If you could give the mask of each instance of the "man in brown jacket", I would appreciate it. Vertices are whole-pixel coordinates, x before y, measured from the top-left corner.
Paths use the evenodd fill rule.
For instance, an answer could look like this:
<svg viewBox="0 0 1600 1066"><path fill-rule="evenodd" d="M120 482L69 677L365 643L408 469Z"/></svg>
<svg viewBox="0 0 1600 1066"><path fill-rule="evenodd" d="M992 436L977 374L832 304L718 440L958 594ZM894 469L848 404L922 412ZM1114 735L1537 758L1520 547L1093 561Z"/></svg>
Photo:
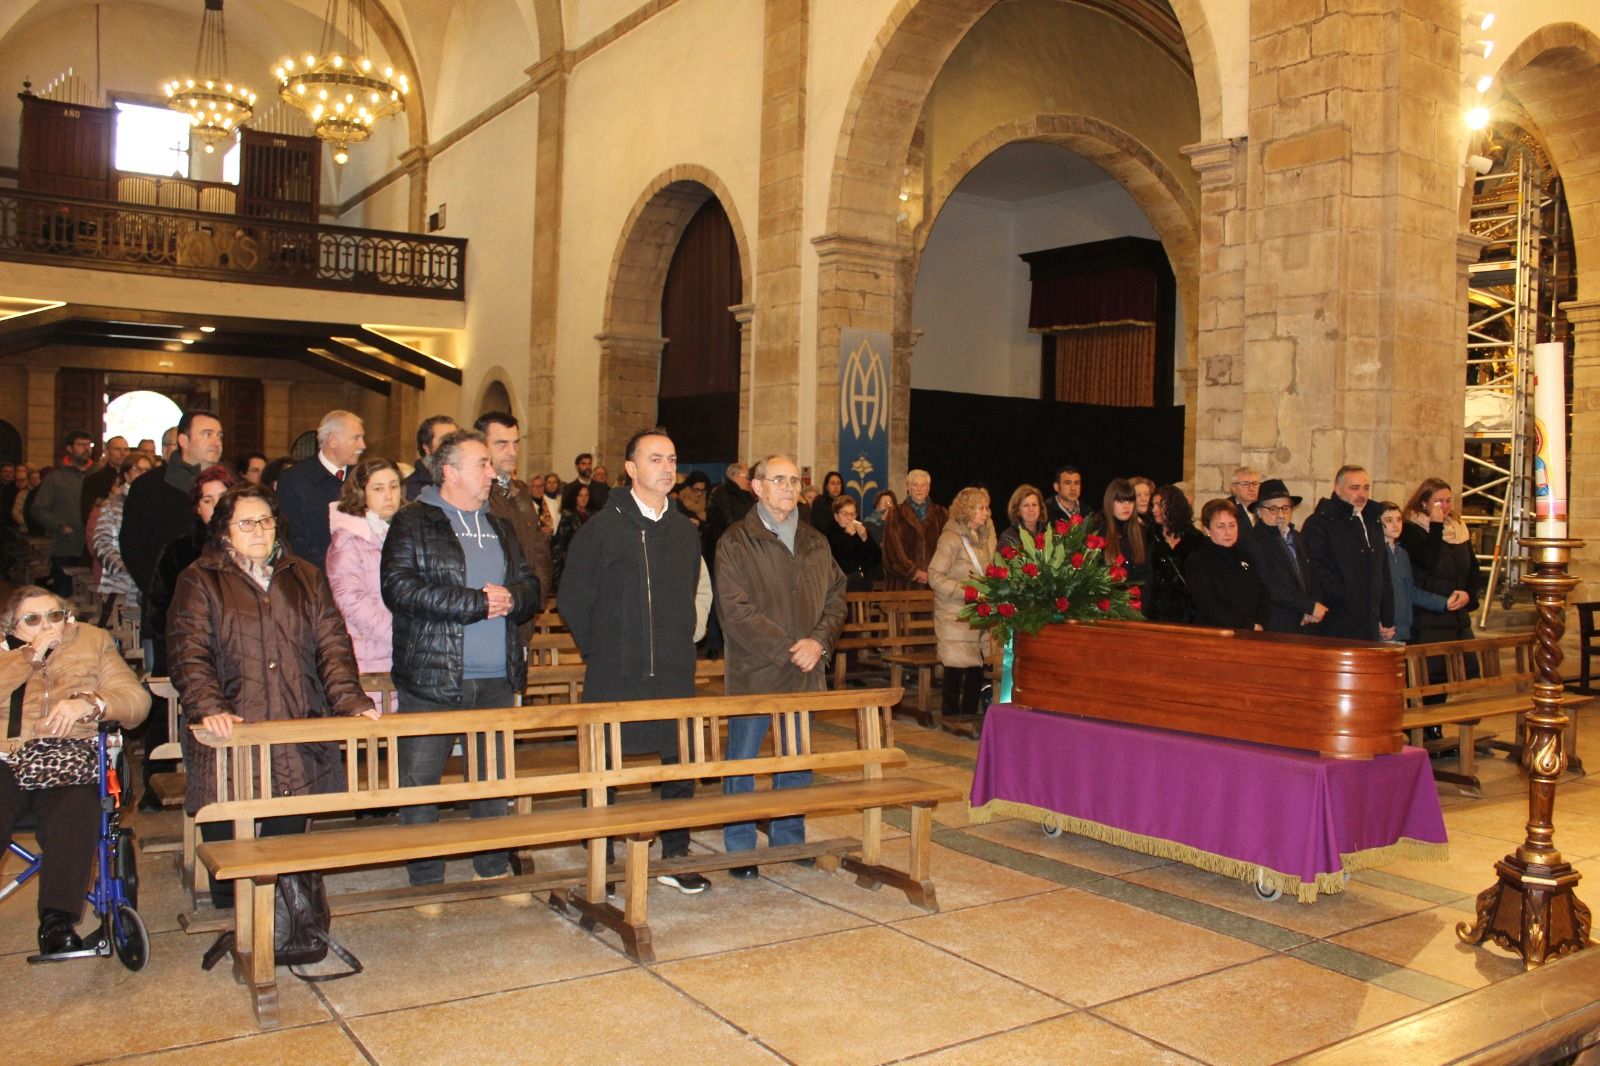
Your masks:
<svg viewBox="0 0 1600 1066"><path fill-rule="evenodd" d="M840 635L846 615L846 578L834 561L826 539L808 523L800 522L797 509L801 483L796 463L786 456L772 456L757 464L750 476L757 503L717 541L715 601L726 641L725 689L729 695L821 691L827 689L827 662ZM730 760L756 758L771 720L766 716L743 716L729 720L726 756ZM770 821L769 843L774 846L805 842L803 817L793 816ZM729 853L754 848L757 839L753 822L725 826L725 848ZM809 785L810 771L774 774L773 789ZM729 794L753 791L752 776L726 776L723 789ZM759 870L752 865L730 869L732 877L755 878Z"/></svg>
<svg viewBox="0 0 1600 1066"><path fill-rule="evenodd" d="M906 482L907 498L885 519L882 552L887 588L891 590L924 590L928 588L927 568L947 520L948 509L930 500L931 478L926 471L915 469L908 473Z"/></svg>
<svg viewBox="0 0 1600 1066"><path fill-rule="evenodd" d="M490 512L512 523L524 557L546 594L554 587L552 554L547 514L540 500L536 499L527 484L515 478L520 445L519 421L508 413L493 411L480 415L473 427L486 437L495 476L489 495ZM523 624L524 638L532 634L532 618Z"/></svg>

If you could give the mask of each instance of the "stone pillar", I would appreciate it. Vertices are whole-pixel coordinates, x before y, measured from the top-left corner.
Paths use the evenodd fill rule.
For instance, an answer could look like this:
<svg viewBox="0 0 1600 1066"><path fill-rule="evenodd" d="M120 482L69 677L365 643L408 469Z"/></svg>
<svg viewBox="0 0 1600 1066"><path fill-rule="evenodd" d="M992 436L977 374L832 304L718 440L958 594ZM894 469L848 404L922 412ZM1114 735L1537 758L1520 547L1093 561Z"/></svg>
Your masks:
<svg viewBox="0 0 1600 1066"><path fill-rule="evenodd" d="M890 476L900 477L906 468L909 412L911 338L893 337L897 278L909 269L909 255L898 246L862 237L833 233L812 239L819 259L816 437L815 463L822 470L835 469L839 458L838 442L840 341L842 329L855 328L890 333L894 350L890 386Z"/></svg>
<svg viewBox="0 0 1600 1066"><path fill-rule="evenodd" d="M1377 14L1370 0L1252 0L1245 298L1245 359L1242 448L1245 460L1310 496L1327 494L1336 468L1352 461L1369 467L1377 497L1398 496L1429 474L1448 474L1458 463L1463 418L1459 387L1440 388L1463 375L1456 268L1459 192L1459 8L1442 0L1389 0Z"/></svg>
<svg viewBox="0 0 1600 1066"><path fill-rule="evenodd" d="M730 305L729 310L739 324L740 334L739 413L738 460L751 464L755 461L750 452L751 428L750 417L751 399L754 383L752 373L752 329L755 307L753 303Z"/></svg>
<svg viewBox="0 0 1600 1066"><path fill-rule="evenodd" d="M1197 368L1184 370L1186 415L1185 455L1191 460L1184 473L1197 501L1225 494L1233 470L1240 462L1243 401L1245 274L1246 245L1245 143L1243 138L1190 145L1183 148L1199 176L1201 196L1200 267L1198 290Z"/></svg>
<svg viewBox="0 0 1600 1066"><path fill-rule="evenodd" d="M620 471L623 449L632 433L655 422L658 411L658 384L661 354L667 341L666 337L623 333L602 333L595 336L600 345L602 364L611 368L608 380L602 381L597 445L595 452L595 465L604 465L612 472Z"/></svg>
<svg viewBox="0 0 1600 1066"><path fill-rule="evenodd" d="M809 34L809 0L766 0L765 8L759 190L754 303L762 310L754 328L750 447L752 454L796 453L799 441L800 397L800 310L806 93Z"/></svg>
<svg viewBox="0 0 1600 1066"><path fill-rule="evenodd" d="M399 161L406 174L408 183L408 227L413 232L420 233L426 231L428 170L428 149L424 146L416 146L400 154Z"/></svg>
<svg viewBox="0 0 1600 1066"><path fill-rule="evenodd" d="M554 470L553 439L556 383L555 362L559 278L565 95L569 73L570 54L561 51L527 71L536 86L538 111L534 201L529 383L526 401L527 418L523 428L523 454L531 469Z"/></svg>
<svg viewBox="0 0 1600 1066"><path fill-rule="evenodd" d="M266 379L263 383L263 451L270 456L287 455L292 444L291 429L290 394L293 381Z"/></svg>
<svg viewBox="0 0 1600 1066"><path fill-rule="evenodd" d="M1600 455L1600 300L1574 301L1561 305L1573 334L1573 355L1569 460L1569 536L1587 541L1587 546L1573 555L1570 572L1582 582L1568 601L1574 603L1593 599L1592 591L1600 586L1600 462L1595 461Z"/></svg>
<svg viewBox="0 0 1600 1066"><path fill-rule="evenodd" d="M38 467L55 463L60 457L56 452L58 437L56 401L56 367L39 367L29 365L27 369L26 400L27 417L24 432L24 455L31 466Z"/></svg>

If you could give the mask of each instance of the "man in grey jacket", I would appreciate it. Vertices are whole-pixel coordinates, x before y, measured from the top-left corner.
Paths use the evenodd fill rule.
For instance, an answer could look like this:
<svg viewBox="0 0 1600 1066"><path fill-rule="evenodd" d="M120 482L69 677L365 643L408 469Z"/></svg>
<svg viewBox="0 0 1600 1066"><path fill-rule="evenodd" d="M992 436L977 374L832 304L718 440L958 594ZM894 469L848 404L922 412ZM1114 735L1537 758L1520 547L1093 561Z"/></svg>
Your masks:
<svg viewBox="0 0 1600 1066"><path fill-rule="evenodd" d="M93 437L81 430L68 433L64 439L61 462L42 482L34 504L34 514L51 536L50 563L50 580L53 591L64 598L72 596L73 583L65 568L82 564L85 552L84 520L81 511L84 475L92 461Z"/></svg>

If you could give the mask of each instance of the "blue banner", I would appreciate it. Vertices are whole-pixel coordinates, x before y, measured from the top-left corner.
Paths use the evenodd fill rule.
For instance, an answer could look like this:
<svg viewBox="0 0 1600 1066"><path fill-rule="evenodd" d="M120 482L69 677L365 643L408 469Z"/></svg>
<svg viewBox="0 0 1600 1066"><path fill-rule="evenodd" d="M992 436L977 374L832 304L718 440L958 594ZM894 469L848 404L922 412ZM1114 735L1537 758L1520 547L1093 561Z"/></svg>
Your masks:
<svg viewBox="0 0 1600 1066"><path fill-rule="evenodd" d="M867 516L878 493L888 487L888 445L891 339L887 332L846 329L842 331L839 367L840 423L839 428L839 459L846 492L857 499L860 515Z"/></svg>

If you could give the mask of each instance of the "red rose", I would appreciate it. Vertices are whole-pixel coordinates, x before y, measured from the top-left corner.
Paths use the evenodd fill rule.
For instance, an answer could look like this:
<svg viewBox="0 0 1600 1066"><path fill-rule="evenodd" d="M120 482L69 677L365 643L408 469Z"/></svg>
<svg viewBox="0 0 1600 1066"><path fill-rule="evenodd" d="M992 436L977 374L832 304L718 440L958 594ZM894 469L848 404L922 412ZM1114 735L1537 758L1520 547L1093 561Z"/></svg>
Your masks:
<svg viewBox="0 0 1600 1066"><path fill-rule="evenodd" d="M1042 550L1045 546L1045 535L1042 533L1035 535L1034 542L1036 549Z"/></svg>
<svg viewBox="0 0 1600 1066"><path fill-rule="evenodd" d="M1058 597L1055 602L1056 610L1065 613L1070 607L1070 601L1065 597Z"/></svg>
<svg viewBox="0 0 1600 1066"><path fill-rule="evenodd" d="M1076 514L1070 517L1070 526L1075 527L1081 525L1084 520L1082 514Z"/></svg>
<svg viewBox="0 0 1600 1066"><path fill-rule="evenodd" d="M988 578L1002 578L1006 577L1008 572L1006 568L992 564L986 567L985 573Z"/></svg>
<svg viewBox="0 0 1600 1066"><path fill-rule="evenodd" d="M1075 568L1081 568L1085 560L1085 556L1081 553L1075 553L1071 558L1071 565Z"/></svg>
<svg viewBox="0 0 1600 1066"><path fill-rule="evenodd" d="M1058 520L1053 523L1054 532L1058 535L1063 536L1067 534L1069 530L1069 523L1063 520Z"/></svg>
<svg viewBox="0 0 1600 1066"><path fill-rule="evenodd" d="M997 608L1001 616L1008 619L1014 616L1015 612L1015 607L1009 603L1000 603Z"/></svg>
<svg viewBox="0 0 1600 1066"><path fill-rule="evenodd" d="M1129 590L1129 606L1135 609L1139 609L1143 605L1139 588L1136 586Z"/></svg>
<svg viewBox="0 0 1600 1066"><path fill-rule="evenodd" d="M985 603L979 603L976 608L977 615L981 618L989 616L992 610L989 604Z"/></svg>
<svg viewBox="0 0 1600 1066"><path fill-rule="evenodd" d="M1009 545L1000 548L1000 555L1008 561L1016 558L1018 554L1017 550Z"/></svg>
<svg viewBox="0 0 1600 1066"><path fill-rule="evenodd" d="M1025 564L1022 568L1022 572L1030 578L1038 576L1039 572L1038 566L1030 562Z"/></svg>
<svg viewBox="0 0 1600 1066"><path fill-rule="evenodd" d="M1108 599L1100 599L1097 604L1098 609L1103 613L1109 613L1111 606L1111 601Z"/></svg>
<svg viewBox="0 0 1600 1066"><path fill-rule="evenodd" d="M1126 565L1126 557L1119 552L1113 561L1113 564L1118 567L1122 567Z"/></svg>
<svg viewBox="0 0 1600 1066"><path fill-rule="evenodd" d="M963 589L965 600L969 603L976 602L979 597L979 591L975 586L967 585Z"/></svg>
<svg viewBox="0 0 1600 1066"><path fill-rule="evenodd" d="M1111 581L1119 583L1125 581L1128 575L1126 570L1120 566L1110 568L1109 575Z"/></svg>
<svg viewBox="0 0 1600 1066"><path fill-rule="evenodd" d="M1089 550L1101 549L1105 547L1106 542L1103 537L1096 534L1090 534L1085 541L1085 545Z"/></svg>

